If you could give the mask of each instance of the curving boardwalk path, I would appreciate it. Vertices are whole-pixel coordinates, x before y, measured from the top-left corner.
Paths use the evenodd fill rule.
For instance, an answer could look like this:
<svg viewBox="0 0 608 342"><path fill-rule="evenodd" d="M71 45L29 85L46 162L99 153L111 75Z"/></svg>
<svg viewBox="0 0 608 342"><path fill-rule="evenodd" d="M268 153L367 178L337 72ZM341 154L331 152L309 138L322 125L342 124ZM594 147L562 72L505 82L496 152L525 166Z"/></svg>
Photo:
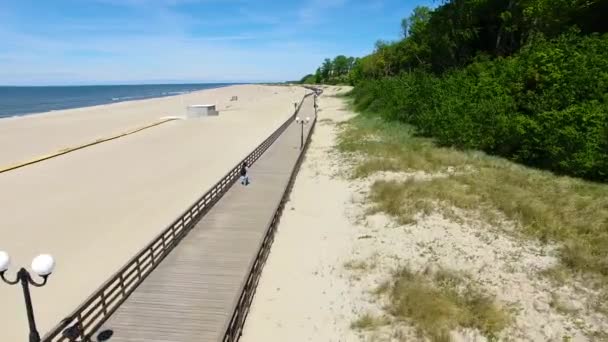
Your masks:
<svg viewBox="0 0 608 342"><path fill-rule="evenodd" d="M300 125L293 122L257 161L249 171L252 183L246 187L237 182L209 211L170 254L165 258L98 331L108 341L116 342L129 341L163 342L212 341L233 340L225 337L259 251L265 238L268 226L272 221L290 180L300 154ZM314 117L313 98L307 97L300 112L301 117ZM310 131L310 124L304 127L306 139Z"/></svg>

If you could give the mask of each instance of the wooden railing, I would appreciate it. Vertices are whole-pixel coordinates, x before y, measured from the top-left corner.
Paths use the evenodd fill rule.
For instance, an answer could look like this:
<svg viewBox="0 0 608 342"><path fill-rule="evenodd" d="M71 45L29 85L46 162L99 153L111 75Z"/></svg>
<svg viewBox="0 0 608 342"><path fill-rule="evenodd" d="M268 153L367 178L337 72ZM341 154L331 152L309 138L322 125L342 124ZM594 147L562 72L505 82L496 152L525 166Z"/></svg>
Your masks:
<svg viewBox="0 0 608 342"><path fill-rule="evenodd" d="M272 219L266 229L265 239L261 242L256 259L251 263L249 274L246 280L241 286L241 294L237 303L232 317L226 328L223 342L237 342L242 334L242 330L262 272L263 267L267 259L284 206L287 201L307 149L316 124L317 118L315 105L315 114L306 138L305 143L292 170L289 181L276 208ZM306 87L312 90L318 95L322 93L320 88Z"/></svg>
<svg viewBox="0 0 608 342"><path fill-rule="evenodd" d="M74 311L43 337L43 342L79 341L91 341L91 337L141 283L195 225L200 219L222 196L229 189L239 176L240 167L244 161L250 166L262 155L293 121L306 98L313 93L308 93L303 98L296 109L295 113L247 156L234 167L219 181L171 224L142 249Z"/></svg>

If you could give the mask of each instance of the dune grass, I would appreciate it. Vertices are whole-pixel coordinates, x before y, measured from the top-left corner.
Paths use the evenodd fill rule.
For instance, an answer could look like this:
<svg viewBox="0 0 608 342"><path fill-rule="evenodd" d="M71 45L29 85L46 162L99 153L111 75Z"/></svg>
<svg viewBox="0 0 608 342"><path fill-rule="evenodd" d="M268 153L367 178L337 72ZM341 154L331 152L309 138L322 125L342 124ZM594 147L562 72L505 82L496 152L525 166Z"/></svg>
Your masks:
<svg viewBox="0 0 608 342"><path fill-rule="evenodd" d="M376 264L363 261L359 261L351 260L353 261L346 262L344 265L345 269L352 271L360 271L364 272L366 271L373 270L376 266Z"/></svg>
<svg viewBox="0 0 608 342"><path fill-rule="evenodd" d="M418 334L434 342L445 341L450 341L450 331L461 328L477 329L481 333L490 339L495 338L499 332L507 326L511 320L509 313L495 304L493 297L484 293L461 275L451 271L441 269L434 272L423 272L415 273L406 267L395 273L389 283L382 286L378 293L387 295L389 299L387 309L391 316L398 320L406 321L414 326L417 330Z"/></svg>
<svg viewBox="0 0 608 342"><path fill-rule="evenodd" d="M351 177L365 177L379 171L410 172L417 171L443 175L422 180L407 179L396 181L377 180L372 186L369 197L372 212L385 212L404 224L414 222L417 215L438 211L449 214L453 208L465 209L498 226L504 218L513 223L524 236L558 244L561 266L557 273L565 272L586 276L590 283L600 285L608 283L608 186L528 168L503 159L488 156L480 152L455 150L436 146L431 139L416 137L413 127L395 122L386 122L376 117L365 115L359 115L352 120L341 125L338 143L338 149L348 155L358 156Z"/></svg>
<svg viewBox="0 0 608 342"><path fill-rule="evenodd" d="M385 317L375 316L369 313L364 313L366 314L361 315L358 319L351 323L351 329L360 330L373 330L377 328L388 324L389 320Z"/></svg>

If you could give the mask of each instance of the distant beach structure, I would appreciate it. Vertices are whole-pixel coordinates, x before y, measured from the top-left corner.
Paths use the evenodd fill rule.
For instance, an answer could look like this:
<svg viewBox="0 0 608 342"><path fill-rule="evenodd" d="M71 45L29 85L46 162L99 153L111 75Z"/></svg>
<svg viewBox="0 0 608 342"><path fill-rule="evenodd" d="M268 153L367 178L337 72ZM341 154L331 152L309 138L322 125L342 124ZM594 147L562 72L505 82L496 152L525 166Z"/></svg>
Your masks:
<svg viewBox="0 0 608 342"><path fill-rule="evenodd" d="M220 113L216 110L216 106L213 104L200 104L198 105L189 105L187 108L187 117L190 118L196 118L208 116L216 116Z"/></svg>

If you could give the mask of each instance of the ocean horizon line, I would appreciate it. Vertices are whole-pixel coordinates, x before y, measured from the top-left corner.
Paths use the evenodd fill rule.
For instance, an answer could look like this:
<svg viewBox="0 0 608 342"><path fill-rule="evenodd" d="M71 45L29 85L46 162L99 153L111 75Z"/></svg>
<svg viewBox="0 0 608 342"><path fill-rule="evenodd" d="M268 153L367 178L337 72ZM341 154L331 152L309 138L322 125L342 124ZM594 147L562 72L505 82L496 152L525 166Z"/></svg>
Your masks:
<svg viewBox="0 0 608 342"><path fill-rule="evenodd" d="M273 81L265 80L243 81L199 81L161 81L144 81L122 82L111 82L89 83L67 83L59 84L61 83L38 84L0 84L0 87L59 87L102 86L134 86L157 85L191 85L214 84L250 84L285 83L291 81Z"/></svg>
<svg viewBox="0 0 608 342"><path fill-rule="evenodd" d="M0 88L32 88L55 87L102 87L125 86L146 86L179 85L221 85L228 84L232 85L249 84L253 84L257 82L158 82L156 83L102 83L94 84L96 83L76 84L44 84L36 85L38 84L24 85L4 84L0 84Z"/></svg>

